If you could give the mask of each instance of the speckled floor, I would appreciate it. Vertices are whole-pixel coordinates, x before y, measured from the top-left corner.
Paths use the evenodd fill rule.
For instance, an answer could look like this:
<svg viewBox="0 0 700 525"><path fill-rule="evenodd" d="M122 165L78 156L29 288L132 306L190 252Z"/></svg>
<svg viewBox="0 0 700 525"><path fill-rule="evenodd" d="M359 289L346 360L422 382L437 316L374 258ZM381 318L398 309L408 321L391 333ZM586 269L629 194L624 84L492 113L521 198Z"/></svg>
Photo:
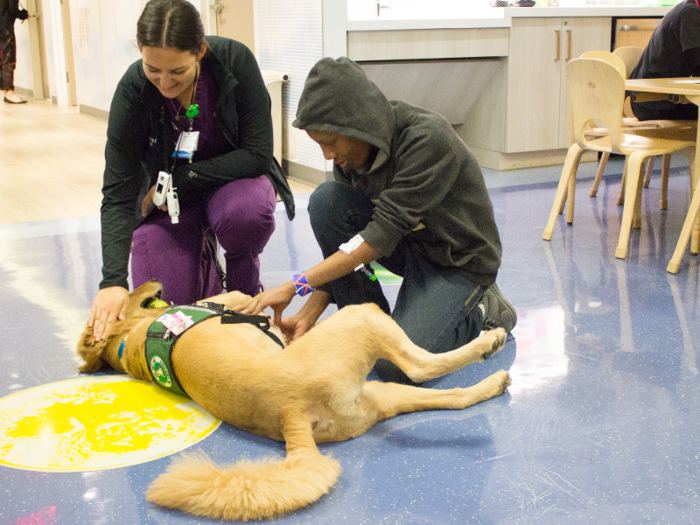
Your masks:
<svg viewBox="0 0 700 525"><path fill-rule="evenodd" d="M550 243L540 239L554 195L555 183L538 181L547 170L522 172L519 186L497 184L498 174L486 171L505 251L499 285L518 311L519 322L504 350L490 360L431 383L434 389L472 384L501 367L511 370L513 384L507 394L463 411L442 411L404 415L379 424L356 440L320 446L339 461L344 469L337 487L315 504L276 521L287 524L597 524L700 524L700 394L697 365L700 334L700 283L698 258L686 254L678 276L665 273L689 202L686 171L675 167L669 191L669 211L658 211L659 176L644 193L642 230L633 232L627 261L613 258L622 212L616 205L620 165L603 183L597 199L588 198L589 181L579 184L574 227L567 227L561 218ZM79 377L75 348L100 277L99 225L96 217L0 226L0 301L3 328L0 332L0 398L41 385ZM0 466L0 524L150 524L215 523L150 505L144 498L145 488L168 466L170 456L133 466L84 472L46 472ZM277 230L262 259L264 285L272 287L319 260L301 195L297 220L290 224L279 211ZM284 455L284 445L222 425L197 445L218 462ZM395 285L388 285L390 296L395 296Z"/></svg>

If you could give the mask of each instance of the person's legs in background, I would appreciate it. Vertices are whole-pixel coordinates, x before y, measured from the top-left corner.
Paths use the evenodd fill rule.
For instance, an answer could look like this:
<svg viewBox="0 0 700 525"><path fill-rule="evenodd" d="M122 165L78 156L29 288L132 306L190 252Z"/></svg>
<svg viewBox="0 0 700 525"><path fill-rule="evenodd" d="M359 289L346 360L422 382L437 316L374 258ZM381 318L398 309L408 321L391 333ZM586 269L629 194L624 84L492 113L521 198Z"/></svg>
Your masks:
<svg viewBox="0 0 700 525"><path fill-rule="evenodd" d="M698 105L689 103L687 104L679 104L669 101L658 101L639 103L635 102L631 102L631 108L636 118L641 121L656 120L698 120Z"/></svg>
<svg viewBox="0 0 700 525"><path fill-rule="evenodd" d="M156 279L163 284L163 300L179 305L190 304L207 297L221 293L222 285L215 272L208 269L215 261L210 257L205 257L203 232L204 220L200 202L195 200L182 206L178 224L172 224L168 213L155 208L134 232L131 251L131 269L132 283L134 288L151 279Z"/></svg>
<svg viewBox="0 0 700 525"><path fill-rule="evenodd" d="M0 65L1 69L0 88L4 93L4 102L15 104L25 103L26 101L14 93L14 72L16 65L16 44L14 35L8 31L4 35L0 35Z"/></svg>
<svg viewBox="0 0 700 525"><path fill-rule="evenodd" d="M211 193L206 199L206 209L207 219L225 252L226 268L226 291L238 291L253 296L260 292L260 266L259 257L275 229L275 221L276 195L271 182L265 174L253 179L243 179L231 182Z"/></svg>

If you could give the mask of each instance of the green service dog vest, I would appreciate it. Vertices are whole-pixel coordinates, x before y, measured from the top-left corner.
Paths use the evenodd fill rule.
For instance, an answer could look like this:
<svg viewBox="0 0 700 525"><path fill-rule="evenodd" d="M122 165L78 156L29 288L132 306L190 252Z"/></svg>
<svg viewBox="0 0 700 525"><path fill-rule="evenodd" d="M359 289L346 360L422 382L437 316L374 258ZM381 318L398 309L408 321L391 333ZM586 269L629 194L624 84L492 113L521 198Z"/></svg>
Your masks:
<svg viewBox="0 0 700 525"><path fill-rule="evenodd" d="M149 370L155 383L171 392L188 397L176 376L172 362L172 351L177 340L185 331L202 322L212 317L219 316L222 324L237 324L241 323L252 324L258 327L278 344L283 347L282 342L273 334L269 330L269 318L263 316L245 315L229 310L224 310L223 305L212 303L203 303L199 305L192 305L173 307L164 313L149 326L145 344L145 352Z"/></svg>

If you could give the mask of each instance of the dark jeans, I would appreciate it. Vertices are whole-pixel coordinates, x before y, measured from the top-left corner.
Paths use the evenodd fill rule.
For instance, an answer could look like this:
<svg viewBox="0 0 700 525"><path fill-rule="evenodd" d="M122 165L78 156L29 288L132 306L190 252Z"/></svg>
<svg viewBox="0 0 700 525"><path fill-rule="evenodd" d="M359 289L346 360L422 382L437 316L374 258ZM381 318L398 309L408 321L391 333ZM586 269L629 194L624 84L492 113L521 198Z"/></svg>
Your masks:
<svg viewBox="0 0 700 525"><path fill-rule="evenodd" d="M403 239L389 257L380 258L377 262L403 279L393 313L378 281L372 281L359 271L328 283L338 308L353 304L374 302L393 318L415 344L433 353L444 353L466 344L480 334L483 322L482 310L475 308L485 288L471 282L452 268L440 266L427 260L408 236ZM333 181L324 183L315 190L310 199L308 210L313 231L325 258L335 253L339 246L364 229L372 218L373 206L361 191L346 184ZM378 360L374 370L383 381L414 384L395 364L385 360Z"/></svg>
<svg viewBox="0 0 700 525"><path fill-rule="evenodd" d="M639 103L633 102L631 104L632 110L636 118L641 121L656 120L698 120L698 106L692 103L686 104L677 104L670 101L654 101L652 102Z"/></svg>

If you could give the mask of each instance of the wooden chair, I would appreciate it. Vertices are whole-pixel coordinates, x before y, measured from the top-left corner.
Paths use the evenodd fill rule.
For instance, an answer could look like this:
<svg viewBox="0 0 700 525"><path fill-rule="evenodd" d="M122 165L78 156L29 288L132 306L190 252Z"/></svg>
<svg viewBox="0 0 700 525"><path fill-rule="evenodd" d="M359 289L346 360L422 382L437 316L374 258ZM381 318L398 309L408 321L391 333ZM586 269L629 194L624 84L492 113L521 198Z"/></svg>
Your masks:
<svg viewBox="0 0 700 525"><path fill-rule="evenodd" d="M542 237L546 240L551 240L556 220L564 205L568 203L566 220L569 225L573 223L576 169L584 150L588 150L620 154L626 157L624 174L627 178L625 200L620 235L615 255L619 258L626 258L631 226L639 227L641 220L641 166L649 157L679 152L688 158L692 172L695 153L695 141L678 138L664 138L641 136L623 128L623 112L625 81L617 67L604 60L592 58L578 58L567 63L567 76L571 99L575 143L569 148L549 218ZM601 137L599 122L604 123L607 133Z"/></svg>
<svg viewBox="0 0 700 525"><path fill-rule="evenodd" d="M639 61L643 53L644 49L633 46L626 46L617 49L612 53L605 51L593 51L582 54L580 58L597 58L611 62L618 68L625 79L629 77ZM634 115L631 108L629 97L626 97L623 107L623 126L633 131L638 131L642 133L652 130L673 128L695 130L696 121L672 121L668 120L652 121L639 121ZM668 179L670 171L670 155L663 156L660 209L667 210L667 201ZM610 155L608 152L602 153L598 169L589 196L596 197L599 186ZM646 164L643 188L648 188L653 170L655 157L650 157ZM617 201L620 206L624 204L625 180L623 176ZM624 65L624 70L620 65Z"/></svg>

